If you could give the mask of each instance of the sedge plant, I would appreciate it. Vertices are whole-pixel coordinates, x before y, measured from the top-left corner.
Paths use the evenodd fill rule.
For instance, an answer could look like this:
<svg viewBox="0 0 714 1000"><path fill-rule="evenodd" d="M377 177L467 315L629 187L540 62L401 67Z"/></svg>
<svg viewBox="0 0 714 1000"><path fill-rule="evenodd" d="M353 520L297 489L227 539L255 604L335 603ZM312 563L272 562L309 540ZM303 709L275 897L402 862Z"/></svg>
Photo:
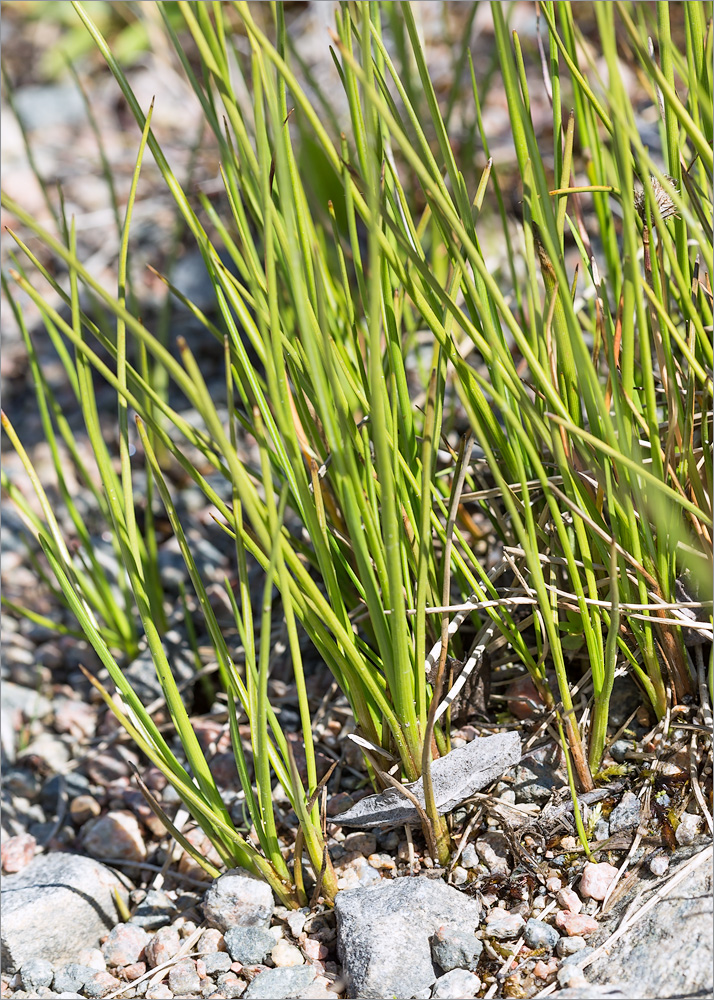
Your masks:
<svg viewBox="0 0 714 1000"><path fill-rule="evenodd" d="M60 476L59 438L96 498L124 571L118 590L107 587L73 499L59 487L78 534L73 552L8 414L2 424L24 465L41 510L6 476L4 486L44 554L47 579L73 612L107 670L121 701L94 679L109 705L149 759L163 771L227 865L240 864L267 878L286 906L306 903L302 850L326 899L338 888L325 843L300 631L304 629L348 701L369 761L391 757L402 783L425 777L427 834L440 861L449 860L449 830L430 793L429 762L449 749L447 652L465 615L502 637L529 673L546 707L556 709L572 760L571 785L591 789L606 746L609 703L618 662L627 666L657 714L696 688L682 626L692 624L674 589L686 574L700 607L711 607L712 171L712 4L695 0L680 5L687 45L674 47L670 4L596 4L598 61L580 35L570 2L541 2L542 84L553 112L552 147L546 151L533 123L526 52L507 26L505 4L491 4L496 53L484 84L465 41L455 61L467 78L472 138L485 154L479 170L458 161L448 129L456 91L443 107L433 86L414 4L338 4L330 43L346 109L338 130L328 95L308 95L280 4L156 2L167 40L180 61L220 153L226 212L181 187L118 60L81 2L72 7L112 71L141 136L132 192L123 211L116 292L105 291L78 258L73 225L59 209L52 233L7 195L2 204L68 270L68 285L58 283L19 231L3 286L25 337L42 418ZM134 446L176 536L213 647L228 705L233 747L253 833L236 830L190 724L161 640L165 619L152 518L137 523ZM216 400L191 349L143 326L127 283L133 198L145 148L149 148L211 278L216 310L207 316L165 277L167 288L224 349L225 398ZM244 654L237 663L216 619L165 473L170 460L205 493L234 552L239 588L225 587ZM272 587L279 591L298 698L308 780L303 782L269 695ZM78 399L97 469L81 468L80 452L38 363L16 289L36 305ZM481 114L488 84L506 91L523 218L510 220ZM123 674L144 633L186 760L179 761ZM662 157L645 147L618 68L623 45L659 121ZM577 722L571 692L574 649L584 653L592 676L593 706L586 731ZM278 833L271 791L281 783L300 823L291 866ZM104 441L93 384L100 377L117 393L118 455ZM497 571L485 565L473 546L474 514L489 525L503 555ZM499 277L481 250L483 229L495 221L509 254ZM266 573L259 621L254 619L248 574L249 559ZM458 413L465 434L459 454L441 446ZM249 721L255 773L246 761L238 725L243 712ZM258 463L249 465L239 444L246 433L257 443ZM206 467L231 484L228 501L214 487ZM428 332L428 362L414 361L422 331ZM375 787L384 786L384 771L368 763ZM436 675L427 670L431 648L439 650ZM70 315L50 302L47 283Z"/></svg>

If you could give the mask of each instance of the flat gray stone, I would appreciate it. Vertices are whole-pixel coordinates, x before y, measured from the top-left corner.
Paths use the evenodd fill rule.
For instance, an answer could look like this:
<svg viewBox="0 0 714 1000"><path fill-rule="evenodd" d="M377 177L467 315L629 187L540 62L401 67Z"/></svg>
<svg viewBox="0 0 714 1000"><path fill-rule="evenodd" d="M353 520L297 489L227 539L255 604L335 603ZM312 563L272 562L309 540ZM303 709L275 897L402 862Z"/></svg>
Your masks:
<svg viewBox="0 0 714 1000"><path fill-rule="evenodd" d="M31 959L43 958L57 966L72 962L81 949L99 946L100 939L118 922L114 892L116 888L126 904L128 898L127 891L117 875L99 862L86 857L61 853L36 856L22 872L2 879L2 917L1 950L3 972L13 973Z"/></svg>
<svg viewBox="0 0 714 1000"><path fill-rule="evenodd" d="M342 891L336 896L337 947L349 996L369 999L374 998L411 997L434 984L438 976L432 960L430 939L442 925L450 924L465 932L473 932L477 928L480 914L480 903L442 882L421 877L403 877L368 887Z"/></svg>
<svg viewBox="0 0 714 1000"><path fill-rule="evenodd" d="M311 966L267 969L259 974L249 985L243 996L246 1000L285 1000L285 998L298 997L301 991L309 987L316 977L316 970Z"/></svg>
<svg viewBox="0 0 714 1000"><path fill-rule="evenodd" d="M711 996L713 984L712 965L712 865L710 856L667 894L657 901L656 905L614 944L608 956L603 956L586 968L586 974L595 984L620 986L624 983L637 983L636 996L642 1000L685 996ZM613 909L604 920L602 929L588 942L596 947L603 943L621 921L623 913L633 900L628 894ZM698 846L680 849L673 856L668 876L675 874L677 868L703 849L701 842ZM652 897L648 894L643 897L642 903ZM642 887L641 881L637 886L638 892Z"/></svg>
<svg viewBox="0 0 714 1000"><path fill-rule="evenodd" d="M437 809L442 816L453 810L468 797L493 782L509 767L519 762L521 754L521 742L517 732L504 732L489 737L477 738L432 763L431 772ZM346 826L369 828L421 823L416 807L398 790L391 788L379 794L365 797L345 812L333 818L333 822ZM423 783L421 778L404 786L424 805Z"/></svg>

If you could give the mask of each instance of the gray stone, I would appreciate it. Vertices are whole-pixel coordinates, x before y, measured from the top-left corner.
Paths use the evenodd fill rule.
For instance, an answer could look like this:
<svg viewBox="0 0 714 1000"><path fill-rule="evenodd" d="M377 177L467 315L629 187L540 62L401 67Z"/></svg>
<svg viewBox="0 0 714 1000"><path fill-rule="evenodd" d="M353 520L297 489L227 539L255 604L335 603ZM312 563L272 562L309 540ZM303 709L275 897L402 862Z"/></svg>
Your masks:
<svg viewBox="0 0 714 1000"><path fill-rule="evenodd" d="M336 896L335 905L337 928L337 948L350 995L365 998L409 997L434 983L437 978L431 955L430 937L444 924L452 924L463 930L475 930L480 916L480 904L440 881L417 877L382 881L374 886L343 891Z"/></svg>
<svg viewBox="0 0 714 1000"><path fill-rule="evenodd" d="M53 979L53 968L51 963L45 959L33 958L23 963L20 973L24 989L30 993L35 992L41 987L49 987Z"/></svg>
<svg viewBox="0 0 714 1000"><path fill-rule="evenodd" d="M445 972L449 972L455 969L466 969L470 971L475 971L483 948L482 942L472 933L468 933L450 925L441 926L431 940L431 951L433 960Z"/></svg>
<svg viewBox="0 0 714 1000"><path fill-rule="evenodd" d="M563 988L570 988L568 987L579 988L584 986L588 983L583 970L579 965L571 964L567 964L564 962L558 970L556 976L558 985Z"/></svg>
<svg viewBox="0 0 714 1000"><path fill-rule="evenodd" d="M307 988L316 977L316 970L311 966L301 966L299 967L267 969L254 978L243 995L246 1000L284 1000L284 998L299 997L301 991Z"/></svg>
<svg viewBox="0 0 714 1000"><path fill-rule="evenodd" d="M541 920L530 918L526 923L523 933L524 940L527 946L534 949L544 947L551 949L556 947L560 939L560 935L557 929Z"/></svg>
<svg viewBox="0 0 714 1000"><path fill-rule="evenodd" d="M501 940L507 940L517 938L522 932L525 925L525 921L520 913L508 911L495 906L487 915L485 929L487 934Z"/></svg>
<svg viewBox="0 0 714 1000"><path fill-rule="evenodd" d="M632 742L621 739L614 742L609 749L610 754L617 763L623 763L627 754L632 748Z"/></svg>
<svg viewBox="0 0 714 1000"><path fill-rule="evenodd" d="M267 955L269 955L276 942L274 937L267 928L259 926L234 926L224 931L224 941L232 959L244 965L253 965L262 964Z"/></svg>
<svg viewBox="0 0 714 1000"><path fill-rule="evenodd" d="M60 853L38 856L19 874L5 877L2 887L2 967L5 972L14 973L29 959L42 958L58 963L71 961L82 948L95 947L117 920L115 889L126 904L128 894L121 880L105 866L90 858Z"/></svg>
<svg viewBox="0 0 714 1000"><path fill-rule="evenodd" d="M505 732L488 737L476 739L432 763L431 775L438 812L443 815L453 810L472 794L487 786L520 759L520 738L517 732ZM420 824L418 811L399 790L390 788L380 794L367 796L333 820L342 825L367 828L393 826L407 823ZM424 806L424 802L422 778L406 786Z"/></svg>
<svg viewBox="0 0 714 1000"><path fill-rule="evenodd" d="M563 958L561 966L578 966L582 967L586 962L590 955L594 953L594 947L586 944L585 946L570 952L570 953Z"/></svg>
<svg viewBox="0 0 714 1000"><path fill-rule="evenodd" d="M469 842L464 849L461 856L461 863L464 868L468 869L472 869L478 866L479 862L479 858L473 843Z"/></svg>
<svg viewBox="0 0 714 1000"><path fill-rule="evenodd" d="M169 971L168 984L175 997L189 997L200 992L201 982L196 967L196 963L192 959L186 958L176 963Z"/></svg>
<svg viewBox="0 0 714 1000"><path fill-rule="evenodd" d="M136 924L148 931L158 929L171 923L176 915L176 904L164 891L152 889L148 891L145 898L136 908L130 919L130 923Z"/></svg>
<svg viewBox="0 0 714 1000"><path fill-rule="evenodd" d="M481 984L479 977L473 973L462 969L456 969L447 973L436 981L431 994L432 998L440 998L440 1000L467 1000L476 996Z"/></svg>
<svg viewBox="0 0 714 1000"><path fill-rule="evenodd" d="M86 981L94 975L95 970L83 965L76 963L70 963L63 966L55 972L54 978L53 987L56 992L78 992L84 985Z"/></svg>
<svg viewBox="0 0 714 1000"><path fill-rule="evenodd" d="M638 826L640 819L641 804L637 796L632 791L626 791L623 795L619 803L612 811L609 818L609 826L610 834L613 835L618 832L634 828Z"/></svg>
<svg viewBox="0 0 714 1000"><path fill-rule="evenodd" d="M609 949L609 954L598 958L588 969L589 978L602 985L610 984L637 983L637 993L627 995L647 999L688 995L710 996L712 992L712 877L711 854L668 894L664 896ZM632 894L626 894L602 920L601 931L590 939L595 948L603 943L619 924L625 911L632 901ZM677 869L698 852L692 848L683 848L673 854L669 874L674 875Z"/></svg>
<svg viewBox="0 0 714 1000"><path fill-rule="evenodd" d="M273 894L267 883L241 868L236 868L228 871L215 880L205 894L203 905L204 914L209 924L223 931L230 927L237 925L245 926L268 925L272 915L274 904Z"/></svg>
<svg viewBox="0 0 714 1000"><path fill-rule="evenodd" d="M566 958L579 952L586 948L586 943L584 938L579 936L571 936L573 937L564 936L558 940L555 951L557 955L562 958Z"/></svg>
<svg viewBox="0 0 714 1000"><path fill-rule="evenodd" d="M210 976L223 972L227 972L230 968L232 961L231 956L226 952L216 952L205 954L201 957L205 965L207 974Z"/></svg>

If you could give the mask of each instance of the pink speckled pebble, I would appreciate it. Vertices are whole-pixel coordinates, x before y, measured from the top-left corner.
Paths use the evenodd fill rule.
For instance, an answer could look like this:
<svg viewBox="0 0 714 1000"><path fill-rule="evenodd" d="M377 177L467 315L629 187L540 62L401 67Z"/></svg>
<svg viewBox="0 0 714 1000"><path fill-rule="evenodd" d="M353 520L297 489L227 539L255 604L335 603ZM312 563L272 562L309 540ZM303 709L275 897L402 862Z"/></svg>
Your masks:
<svg viewBox="0 0 714 1000"><path fill-rule="evenodd" d="M327 958L329 952L328 951L327 947L317 940L307 938L302 945L303 952L308 960L313 961Z"/></svg>
<svg viewBox="0 0 714 1000"><path fill-rule="evenodd" d="M550 876L546 881L546 888L548 892L555 893L559 891L562 887L562 883L559 877L555 876Z"/></svg>
<svg viewBox="0 0 714 1000"><path fill-rule="evenodd" d="M616 877L618 869L606 862L596 863L587 862L584 867L581 878L580 887L580 895L602 901L607 893L608 888Z"/></svg>
<svg viewBox="0 0 714 1000"><path fill-rule="evenodd" d="M557 893L556 898L560 906L569 911L575 914L580 913L583 903L575 891L569 888L563 888Z"/></svg>
<svg viewBox="0 0 714 1000"><path fill-rule="evenodd" d="M27 866L34 856L37 845L35 837L28 833L21 833L5 840L0 851L2 867L7 873L17 873Z"/></svg>
<svg viewBox="0 0 714 1000"><path fill-rule="evenodd" d="M554 972L557 967L557 962L552 959L547 963L541 960L538 961L534 967L533 972L536 977L540 979L544 979L548 978L550 974Z"/></svg>
<svg viewBox="0 0 714 1000"><path fill-rule="evenodd" d="M586 936L592 933L598 929L598 923L594 918L588 915L579 913L573 913L569 911L561 911L556 914L555 922L558 927L565 930L568 936Z"/></svg>

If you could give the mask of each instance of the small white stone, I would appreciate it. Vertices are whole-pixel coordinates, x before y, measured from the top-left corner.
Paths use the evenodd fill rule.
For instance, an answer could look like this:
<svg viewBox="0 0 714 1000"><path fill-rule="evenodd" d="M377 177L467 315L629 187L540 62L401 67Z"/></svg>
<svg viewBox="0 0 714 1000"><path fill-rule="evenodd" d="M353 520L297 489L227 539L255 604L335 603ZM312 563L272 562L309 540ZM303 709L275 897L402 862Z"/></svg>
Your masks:
<svg viewBox="0 0 714 1000"><path fill-rule="evenodd" d="M279 940L271 952L271 959L276 967L291 967L303 965L305 961L301 952L298 948L284 940Z"/></svg>
<svg viewBox="0 0 714 1000"><path fill-rule="evenodd" d="M681 817L679 824L675 832L675 838L678 844L682 846L686 846L692 844L696 838L700 827L701 818L697 815L684 812Z"/></svg>
<svg viewBox="0 0 714 1000"><path fill-rule="evenodd" d="M466 869L460 866L456 866L452 871L452 885L461 885L465 884L468 878L468 873Z"/></svg>

